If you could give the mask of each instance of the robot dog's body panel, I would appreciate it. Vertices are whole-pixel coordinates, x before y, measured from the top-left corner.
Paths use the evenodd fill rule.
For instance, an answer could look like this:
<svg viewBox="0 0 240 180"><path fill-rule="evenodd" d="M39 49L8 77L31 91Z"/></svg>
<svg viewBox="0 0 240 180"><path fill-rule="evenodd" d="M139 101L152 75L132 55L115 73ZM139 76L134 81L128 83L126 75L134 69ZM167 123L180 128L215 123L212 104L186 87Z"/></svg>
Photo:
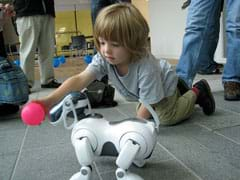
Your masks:
<svg viewBox="0 0 240 180"><path fill-rule="evenodd" d="M73 143L77 139L88 136L86 133L88 130L90 135L89 140L92 145L93 150L95 155L101 156L102 155L117 156L126 140L130 139L135 142L140 144L141 148L136 158L139 159L139 158L144 159L148 158L154 148L156 141L156 134L153 123L149 121L138 119L135 121L130 120L132 119L127 119L122 121L114 122L112 123L103 118L99 118L94 116L83 119L76 124L73 129L71 138ZM104 148L108 142L108 149ZM116 153L117 150L117 155Z"/></svg>

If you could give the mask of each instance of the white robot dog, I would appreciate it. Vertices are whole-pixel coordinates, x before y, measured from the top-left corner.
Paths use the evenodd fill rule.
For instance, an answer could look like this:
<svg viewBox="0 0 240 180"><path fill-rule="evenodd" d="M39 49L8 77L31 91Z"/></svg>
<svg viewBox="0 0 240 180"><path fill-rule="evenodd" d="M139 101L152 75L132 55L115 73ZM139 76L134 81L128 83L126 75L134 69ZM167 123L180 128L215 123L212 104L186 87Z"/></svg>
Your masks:
<svg viewBox="0 0 240 180"><path fill-rule="evenodd" d="M156 138L159 125L159 121L157 115L149 105L144 104L151 113L155 122L137 118L131 118L113 122L108 121L101 115L92 113L89 101L86 95L80 92L73 92L69 94L59 103L50 110L50 120L53 125L63 121L64 125L68 130L72 128L71 140L75 150L77 158L81 167L80 171L72 176L70 180L91 180L92 163L95 156L117 156L116 163L118 167L115 173L117 180L143 180L141 177L128 171L129 168L132 163L138 167L142 167L147 159L151 156L156 143ZM72 125L68 125L69 120L73 121Z"/></svg>

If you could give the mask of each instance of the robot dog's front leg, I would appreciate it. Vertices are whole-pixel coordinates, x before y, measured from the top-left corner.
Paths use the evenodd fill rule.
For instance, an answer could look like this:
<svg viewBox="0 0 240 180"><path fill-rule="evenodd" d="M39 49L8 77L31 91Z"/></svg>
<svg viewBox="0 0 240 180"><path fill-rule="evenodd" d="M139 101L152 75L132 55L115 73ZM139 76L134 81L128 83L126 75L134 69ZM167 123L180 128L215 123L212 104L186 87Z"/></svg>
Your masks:
<svg viewBox="0 0 240 180"><path fill-rule="evenodd" d="M129 139L124 145L120 152L118 157L116 161L117 166L119 167L116 171L116 176L117 180L143 180L141 177L135 174L131 173L128 171L127 171L130 166L133 162L136 156L139 151L140 147L140 145Z"/></svg>
<svg viewBox="0 0 240 180"><path fill-rule="evenodd" d="M82 166L79 172L73 175L70 179L71 180L89 180L91 179L91 175L92 169L91 165L93 161L94 154L89 140L87 137L83 137L79 139L75 139L74 146L77 157L78 160L80 165Z"/></svg>

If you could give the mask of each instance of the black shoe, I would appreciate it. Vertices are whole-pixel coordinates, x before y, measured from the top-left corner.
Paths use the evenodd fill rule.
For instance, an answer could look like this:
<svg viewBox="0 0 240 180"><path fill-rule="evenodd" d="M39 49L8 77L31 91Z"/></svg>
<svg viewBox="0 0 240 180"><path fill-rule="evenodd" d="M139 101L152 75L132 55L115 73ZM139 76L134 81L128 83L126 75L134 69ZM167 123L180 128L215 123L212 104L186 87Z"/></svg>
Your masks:
<svg viewBox="0 0 240 180"><path fill-rule="evenodd" d="M190 91L190 89L186 83L183 79L179 78L178 81L177 87L181 95L185 94L189 89Z"/></svg>
<svg viewBox="0 0 240 180"><path fill-rule="evenodd" d="M52 80L48 83L47 84L43 84L42 83L41 88L57 88L62 84L56 81L58 80L54 79Z"/></svg>
<svg viewBox="0 0 240 180"><path fill-rule="evenodd" d="M210 88L207 81L203 79L197 82L197 83L192 86L195 87L199 90L199 94L197 98L196 104L199 104L203 111L206 115L210 115L214 113L215 111L215 101Z"/></svg>

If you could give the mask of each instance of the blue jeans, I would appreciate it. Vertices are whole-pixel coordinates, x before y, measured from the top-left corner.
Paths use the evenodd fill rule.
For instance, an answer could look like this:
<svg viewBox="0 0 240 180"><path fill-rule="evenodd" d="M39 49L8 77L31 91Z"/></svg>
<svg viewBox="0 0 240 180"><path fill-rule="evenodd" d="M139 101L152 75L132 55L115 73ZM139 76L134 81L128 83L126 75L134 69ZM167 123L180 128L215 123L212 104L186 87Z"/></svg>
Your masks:
<svg viewBox="0 0 240 180"><path fill-rule="evenodd" d="M183 41L183 47L179 62L177 66L177 75L181 78L191 87L194 78L198 70L204 69L204 66L209 65L209 61L213 61L214 54L217 46L219 35L220 16L221 14L222 0L192 0L189 8L187 20L186 30ZM225 81L231 81L240 82L240 0L226 0L226 25L227 47L227 61L224 70L222 80Z"/></svg>
<svg viewBox="0 0 240 180"><path fill-rule="evenodd" d="M119 2L129 2L132 0L91 0L91 12L92 20L93 24L94 24L98 13L101 9L109 5Z"/></svg>

